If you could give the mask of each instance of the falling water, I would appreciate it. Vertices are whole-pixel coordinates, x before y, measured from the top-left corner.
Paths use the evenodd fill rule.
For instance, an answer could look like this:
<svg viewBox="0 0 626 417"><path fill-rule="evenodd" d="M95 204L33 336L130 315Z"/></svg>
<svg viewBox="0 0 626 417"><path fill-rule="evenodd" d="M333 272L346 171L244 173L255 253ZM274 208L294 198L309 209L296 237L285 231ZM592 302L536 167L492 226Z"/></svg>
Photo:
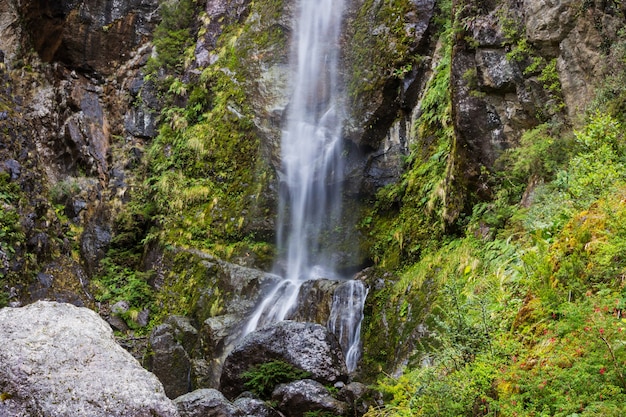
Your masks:
<svg viewBox="0 0 626 417"><path fill-rule="evenodd" d="M283 277L279 285L273 288L250 318L244 333L248 333L265 324L287 319L296 306L300 289L303 283L309 280L323 278L342 279L336 271L332 253L328 253L329 244L323 245L323 236L329 237L336 228L341 214L341 187L343 179L342 150L342 140L341 136L343 112L340 102L337 68L339 53L339 38L344 0L300 0L292 53L293 77L293 93L287 112L286 124L282 134L282 167L277 240L280 257L275 266L275 272Z"/></svg>
<svg viewBox="0 0 626 417"><path fill-rule="evenodd" d="M334 293L332 306L328 325L329 329L338 337L341 346L344 353L346 364L349 371L353 371L356 367L359 358L360 350L360 335L364 304L367 294L367 289L361 281L349 280L337 288Z"/></svg>

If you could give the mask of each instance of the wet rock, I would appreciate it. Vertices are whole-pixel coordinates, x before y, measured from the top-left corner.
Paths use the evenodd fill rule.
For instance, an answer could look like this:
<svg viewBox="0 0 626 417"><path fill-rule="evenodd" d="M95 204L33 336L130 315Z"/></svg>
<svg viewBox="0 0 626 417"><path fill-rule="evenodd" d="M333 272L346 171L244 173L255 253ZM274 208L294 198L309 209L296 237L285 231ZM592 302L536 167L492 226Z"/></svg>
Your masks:
<svg viewBox="0 0 626 417"><path fill-rule="evenodd" d="M40 301L22 308L7 308L0 310L0 337L3 342L0 346L0 383L4 397L0 404L0 416L23 417L41 415L52 417L77 416L103 417L108 416L145 417L159 416L166 417L177 417L178 413L175 406L165 395L162 387L155 376L143 369L133 357L116 343L110 327L93 311L68 304Z"/></svg>
<svg viewBox="0 0 626 417"><path fill-rule="evenodd" d="M21 18L19 12L18 5L16 0L7 0L0 2L0 50L2 50L2 59L0 63L8 62L9 64L14 59L21 49L21 43L23 36L21 25L19 24Z"/></svg>
<svg viewBox="0 0 626 417"><path fill-rule="evenodd" d="M220 392L214 389L201 389L189 393L179 397L174 400L181 417L243 417L242 411L229 402Z"/></svg>
<svg viewBox="0 0 626 417"><path fill-rule="evenodd" d="M402 107L409 106L415 103L407 103L404 96L407 92L420 84L421 78L406 74L406 79L402 80L388 72L380 71L376 73L363 74L368 78L354 81L358 83L366 83L374 88L361 92L359 96L352 98L348 109L349 114L344 127L346 137L363 149L380 149L380 142L385 136L389 128L397 118ZM411 1L406 15L402 17L405 22L405 29L411 40L409 55L420 54L428 40L429 29L434 11L435 2L431 0ZM393 28L387 27L389 23L380 18L377 13L382 4L378 2L365 10L362 2L350 2L347 7L346 34L352 34L358 30L358 26L365 23L379 25L370 29L373 36L382 36L393 32ZM350 68L353 64L351 54L369 54L367 50L359 50L350 45L346 50L344 68ZM383 52L390 61L396 58L394 44L390 44L389 49ZM345 39L350 42L349 36Z"/></svg>
<svg viewBox="0 0 626 417"><path fill-rule="evenodd" d="M618 18L595 11L594 14L584 14L585 18L578 18L576 24L559 45L559 50L557 60L557 69L562 88L563 97L569 116L574 118L583 111L596 96L597 92L598 81L603 80L607 70L607 66L612 66L607 61L607 39L615 39L617 28L623 26L623 19Z"/></svg>
<svg viewBox="0 0 626 417"><path fill-rule="evenodd" d="M302 286L298 295L297 308L295 312L290 316L291 320L316 323L324 325L328 322L333 301L333 294L341 282L324 279L306 281Z"/></svg>
<svg viewBox="0 0 626 417"><path fill-rule="evenodd" d="M371 406L381 406L383 403L381 393L373 390L364 384L357 382L352 382L340 388L337 397L338 399L348 404L351 410L357 415L362 415L366 413Z"/></svg>
<svg viewBox="0 0 626 417"><path fill-rule="evenodd" d="M301 417L308 412L315 412L330 413L337 416L346 416L348 412L349 408L348 404L338 400L333 397L325 386L318 382L310 379L305 379L281 385L272 392L272 399L278 403L277 408L288 417Z"/></svg>
<svg viewBox="0 0 626 417"><path fill-rule="evenodd" d="M566 35L571 29L579 12L578 2L575 0L526 0L524 3L524 10L526 17L525 25L526 27L526 35L531 42L552 45L558 44Z"/></svg>
<svg viewBox="0 0 626 417"><path fill-rule="evenodd" d="M191 364L189 356L177 337L181 334L170 324L165 323L154 328L150 336L149 343L152 354L149 359L149 368L160 380L168 397L173 399L189 392L191 388L190 383L190 376Z"/></svg>
<svg viewBox="0 0 626 417"><path fill-rule="evenodd" d="M99 261L104 258L112 237L112 232L105 215L97 215L91 220L82 234L80 242L81 254L86 266L87 272L91 275L95 274L99 266Z"/></svg>
<svg viewBox="0 0 626 417"><path fill-rule="evenodd" d="M142 106L143 107L129 109L124 118L124 127L131 135L142 138L154 138L157 133L156 125L157 117L156 111Z"/></svg>
<svg viewBox="0 0 626 417"><path fill-rule="evenodd" d="M189 318L181 316L169 316L165 321L165 323L171 326L173 330L175 338L183 347L188 352L192 351L198 339L198 331L192 324Z"/></svg>
<svg viewBox="0 0 626 417"><path fill-rule="evenodd" d="M263 328L247 335L233 350L226 358L222 371L220 383L220 390L230 399L245 391L244 383L241 374L257 365L274 360L282 361L311 374L311 378L323 384L333 384L339 381L348 381L348 375L342 352L336 338L325 327L318 324L283 321Z"/></svg>
<svg viewBox="0 0 626 417"><path fill-rule="evenodd" d="M21 174L22 167L20 163L14 159L9 159L0 164L0 172L7 172L10 176L10 180L14 181L18 180ZM2 115L0 111L0 120L2 120Z"/></svg>
<svg viewBox="0 0 626 417"><path fill-rule="evenodd" d="M75 81L66 83L66 87L69 91L68 104L75 112L65 120L61 129L61 135L64 141L59 144L52 144L57 151L56 159L61 169L68 174L72 175L77 174L80 169L86 170L88 174L97 176L103 182L107 179L108 169L107 154L110 148L110 127L108 118L101 99L102 89L94 88L85 77L80 77Z"/></svg>

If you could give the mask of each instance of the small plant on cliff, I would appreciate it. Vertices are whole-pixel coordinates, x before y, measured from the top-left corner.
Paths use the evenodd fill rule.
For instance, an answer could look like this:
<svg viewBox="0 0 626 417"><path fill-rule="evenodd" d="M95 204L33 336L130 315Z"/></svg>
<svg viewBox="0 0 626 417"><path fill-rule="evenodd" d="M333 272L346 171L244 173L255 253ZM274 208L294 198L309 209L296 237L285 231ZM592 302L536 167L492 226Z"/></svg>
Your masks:
<svg viewBox="0 0 626 417"><path fill-rule="evenodd" d="M14 204L18 204L19 196L19 187L17 183L11 182L8 173L0 173L0 251L0 255L10 258L15 253L17 245L24 240L24 235L19 220L19 215Z"/></svg>
<svg viewBox="0 0 626 417"><path fill-rule="evenodd" d="M278 384L290 382L307 378L311 375L309 372L299 369L287 363L276 360L262 363L253 367L241 375L245 381L245 387L262 398L269 398L273 390Z"/></svg>

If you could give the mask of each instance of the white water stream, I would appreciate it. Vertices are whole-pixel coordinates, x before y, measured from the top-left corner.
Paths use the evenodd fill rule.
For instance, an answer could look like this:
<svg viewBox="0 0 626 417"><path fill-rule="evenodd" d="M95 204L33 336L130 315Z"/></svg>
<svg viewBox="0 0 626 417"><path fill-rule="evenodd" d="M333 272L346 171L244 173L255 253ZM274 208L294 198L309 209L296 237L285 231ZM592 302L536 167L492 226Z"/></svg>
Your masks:
<svg viewBox="0 0 626 417"><path fill-rule="evenodd" d="M343 114L337 72L339 53L339 40L344 0L300 0L298 5L291 64L294 69L292 84L293 93L287 112L286 122L282 135L282 167L277 240L280 257L274 271L283 277L282 281L269 292L253 314L244 330L246 334L266 324L287 319L296 306L301 285L308 280L323 278L342 279L336 271L332 253L328 253L323 242L339 224L338 220L341 216L341 188L343 180L342 143L341 135ZM346 318L332 319L329 328L336 332L354 332L354 330L339 330L347 326L360 329L363 301L359 300L361 313L346 312L346 316L355 318L348 323ZM333 314L341 316L344 303L338 303ZM358 350L359 339L355 346L343 346L346 356L350 350ZM349 367L356 368L357 353ZM360 291L364 299L366 292ZM357 295L352 291L350 297Z"/></svg>

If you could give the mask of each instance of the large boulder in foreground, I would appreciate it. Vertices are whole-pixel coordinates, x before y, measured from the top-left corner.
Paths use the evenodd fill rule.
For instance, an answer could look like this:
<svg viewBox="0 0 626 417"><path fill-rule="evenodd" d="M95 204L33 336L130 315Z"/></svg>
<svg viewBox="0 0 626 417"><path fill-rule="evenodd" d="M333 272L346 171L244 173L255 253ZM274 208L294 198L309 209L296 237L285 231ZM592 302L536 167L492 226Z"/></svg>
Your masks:
<svg viewBox="0 0 626 417"><path fill-rule="evenodd" d="M25 417L31 416L64 417L86 416L95 417L179 417L174 403L166 397L162 385L155 376L147 371L126 351L116 343L111 328L93 311L68 304L41 301L22 308L3 308L0 312L0 390L2 397L0 404L0 416Z"/></svg>
<svg viewBox="0 0 626 417"><path fill-rule="evenodd" d="M310 378L325 385L332 385L337 382L346 382L348 378L348 373L340 346L335 336L320 324L283 321L265 327L246 336L233 350L227 357L223 366L220 384L220 389L227 398L233 398L246 390L242 374L257 365L272 361L281 361L310 373Z"/></svg>

